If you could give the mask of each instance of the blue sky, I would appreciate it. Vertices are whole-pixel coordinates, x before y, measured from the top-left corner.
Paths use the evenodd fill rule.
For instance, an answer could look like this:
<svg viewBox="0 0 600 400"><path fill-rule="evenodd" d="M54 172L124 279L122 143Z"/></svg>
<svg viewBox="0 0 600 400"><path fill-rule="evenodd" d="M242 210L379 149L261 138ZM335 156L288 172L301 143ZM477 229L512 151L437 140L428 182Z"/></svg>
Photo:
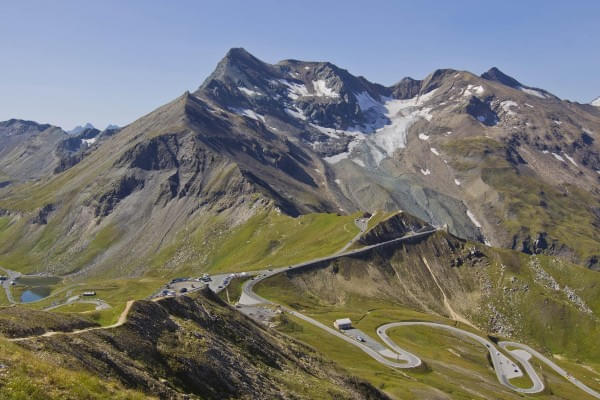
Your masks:
<svg viewBox="0 0 600 400"><path fill-rule="evenodd" d="M243 47L264 61L273 62L287 58L330 61L354 73L383 84L391 84L406 76L421 78L437 68L452 67L480 74L493 65L526 84L544 88L565 99L587 102L600 95L600 1L413 1L238 1L41 1L4 1L0 9L0 119L21 118L52 123L68 129L87 120L101 128L112 122L123 126L182 93L197 88L230 47Z"/></svg>

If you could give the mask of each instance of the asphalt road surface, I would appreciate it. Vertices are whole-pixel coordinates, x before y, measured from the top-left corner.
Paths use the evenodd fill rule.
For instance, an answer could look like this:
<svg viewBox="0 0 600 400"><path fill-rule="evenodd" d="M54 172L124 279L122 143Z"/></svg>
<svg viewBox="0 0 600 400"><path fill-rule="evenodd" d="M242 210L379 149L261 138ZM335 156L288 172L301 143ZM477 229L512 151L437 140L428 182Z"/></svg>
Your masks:
<svg viewBox="0 0 600 400"><path fill-rule="evenodd" d="M425 326L435 328L448 330L458 335L467 337L483 345L489 352L495 372L500 383L505 386L517 392L531 394L540 392L544 390L544 384L533 368L528 368L529 362L525 368L533 384L530 388L520 388L511 384L509 380L523 375L518 366L505 356L489 341L471 332L467 331L448 325L430 322L425 322L411 321L409 322L394 322L383 325L377 329L377 333L386 344L398 351L398 348L391 339L387 336L386 332L389 328L412 326Z"/></svg>
<svg viewBox="0 0 600 400"><path fill-rule="evenodd" d="M571 375L547 357L537 351L526 345L514 342L506 341L502 341L498 343L499 346L515 356L515 358L519 358L520 353L518 351L522 351L529 354L530 356L534 356L544 363L560 375L582 390L594 397L600 398L600 393L592 389ZM514 347L520 350L509 350L508 351L507 347Z"/></svg>
<svg viewBox="0 0 600 400"><path fill-rule="evenodd" d="M399 243L408 240L427 236L437 231L434 229L428 231L416 233L412 233L396 239L376 244L363 247L359 249L338 253L334 255L319 258L290 266L264 271L260 271L258 275L253 279L246 282L242 288L242 295L238 303L245 305L253 305L271 302L259 296L253 292L253 287L259 282L269 277L285 271L289 271L308 266L317 263L337 259L342 257L360 254L364 253L372 249L386 246L393 243Z"/></svg>
<svg viewBox="0 0 600 400"><path fill-rule="evenodd" d="M15 304L16 303L12 295L11 284L11 282L15 280L21 276L21 273L0 267L1 272L2 270L6 274L7 278L6 280L2 281L2 287L4 288L6 295L7 299L11 304Z"/></svg>

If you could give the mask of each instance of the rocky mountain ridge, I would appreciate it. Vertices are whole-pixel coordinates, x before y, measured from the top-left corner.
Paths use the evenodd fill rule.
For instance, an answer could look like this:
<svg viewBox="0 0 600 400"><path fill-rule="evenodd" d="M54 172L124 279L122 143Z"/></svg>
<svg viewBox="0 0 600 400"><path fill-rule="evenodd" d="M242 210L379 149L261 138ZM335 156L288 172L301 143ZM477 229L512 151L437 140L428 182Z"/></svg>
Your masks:
<svg viewBox="0 0 600 400"><path fill-rule="evenodd" d="M57 265L69 260L70 272L94 268L130 248L124 262L140 273L146 268L140 261L172 244L187 223L203 224L218 214L228 215L228 227L242 224L258 210L271 207L291 216L315 212L339 213L401 209L435 226L447 225L450 232L464 238L533 253L555 254L596 269L600 258L599 199L600 149L596 138L600 129L600 111L594 107L563 101L544 90L524 85L494 68L479 76L467 72L440 68L421 80L406 78L387 88L326 62L282 61L276 64L266 64L242 49L231 49L196 92L187 93L121 129L99 133L90 129L65 142L59 129L47 127L59 151L46 151L45 167L24 178L25 184L0 188L0 207L9 215L46 212L44 218L31 221L47 221L56 237L53 247ZM10 240L3 250L6 255L46 229L13 219ZM67 248L85 252L99 232L111 232L108 248L75 262L65 253ZM0 172L11 177L9 164L10 156L0 157ZM44 137L37 127L31 138ZM38 183L26 183L32 176Z"/></svg>

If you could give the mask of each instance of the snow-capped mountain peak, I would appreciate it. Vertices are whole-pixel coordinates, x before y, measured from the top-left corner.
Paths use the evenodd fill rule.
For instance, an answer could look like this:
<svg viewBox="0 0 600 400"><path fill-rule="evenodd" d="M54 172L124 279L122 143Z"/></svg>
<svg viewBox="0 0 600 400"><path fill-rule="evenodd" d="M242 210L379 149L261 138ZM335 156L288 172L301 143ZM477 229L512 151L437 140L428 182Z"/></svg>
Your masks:
<svg viewBox="0 0 600 400"><path fill-rule="evenodd" d="M600 107L600 97L597 97L597 98L593 100L590 104L597 107Z"/></svg>

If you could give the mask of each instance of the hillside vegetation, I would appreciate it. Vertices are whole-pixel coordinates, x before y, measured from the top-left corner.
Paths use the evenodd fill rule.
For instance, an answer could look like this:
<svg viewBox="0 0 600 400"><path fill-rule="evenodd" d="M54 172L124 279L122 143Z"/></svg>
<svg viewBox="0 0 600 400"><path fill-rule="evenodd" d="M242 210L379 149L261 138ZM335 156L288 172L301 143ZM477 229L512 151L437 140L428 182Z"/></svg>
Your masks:
<svg viewBox="0 0 600 400"><path fill-rule="evenodd" d="M529 256L513 251L490 248L460 240L441 232L418 242L371 250L366 254L341 258L308 270L289 272L267 279L256 286L257 293L271 300L287 305L328 325L338 318L350 317L357 327L374 337L377 326L389 322L405 320L431 320L453 324L454 313L459 315L478 327L478 334L520 341L548 354L556 354L565 367L593 387L597 386L600 354L596 345L600 332L597 315L600 311L600 297L597 290L600 280L595 272L549 256ZM475 372L482 366L457 370L454 366L456 354L444 350L449 347L460 353L461 349L449 345L450 339L434 333L430 343L433 353L424 352L427 362L434 370L434 374L422 375L418 372L404 371L421 382L462 398L469 398L467 380L480 376ZM368 358L358 352L355 356L342 356L344 345L334 338L324 340L328 335L292 318L293 323L300 327L295 330L286 327L287 321L280 328L320 349L345 367L353 366L355 372L374 383L385 382L386 388L401 384L394 379L381 380L366 369L354 365ZM579 395L577 389L544 368L544 374L552 390L569 398ZM401 343L411 343L406 348L421 349L419 336L403 328L394 336ZM505 399L514 397L497 384L494 373L487 365L486 379L489 391L501 390ZM401 398L411 398L403 391L394 388L394 393ZM584 363L590 370L579 368L578 362ZM450 381L462 382L458 385L447 385ZM463 329L473 329L467 325L460 324ZM480 392L481 399L490 396ZM474 362L475 355L466 357ZM442 351L443 357L434 357ZM313 339L308 332L319 337Z"/></svg>
<svg viewBox="0 0 600 400"><path fill-rule="evenodd" d="M0 352L0 362L10 363L5 375L0 378L0 393L11 393L21 380L20 370L33 376L29 386L35 395L42 381L33 373L41 367L33 360L43 356L44 364L60 366L49 377L66 376L93 374L115 384L105 387L101 393L107 398L115 387L127 387L151 397L168 398L183 398L183 394L200 399L245 398L258 398L308 399L317 398L361 399L385 399L386 397L368 384L359 380L350 378L316 355L308 348L274 332L266 331L228 306L209 290L185 297L164 299L157 302L141 301L134 303L124 325L117 328L92 331L75 335L59 335L20 342L19 354L27 354L32 363L15 365ZM94 387L95 382L88 379L80 391L86 395L86 385ZM61 398L50 390L47 397L38 396L33 398ZM120 390L118 395L127 398L128 391ZM68 388L70 397L80 392ZM35 351L35 355L22 349Z"/></svg>

